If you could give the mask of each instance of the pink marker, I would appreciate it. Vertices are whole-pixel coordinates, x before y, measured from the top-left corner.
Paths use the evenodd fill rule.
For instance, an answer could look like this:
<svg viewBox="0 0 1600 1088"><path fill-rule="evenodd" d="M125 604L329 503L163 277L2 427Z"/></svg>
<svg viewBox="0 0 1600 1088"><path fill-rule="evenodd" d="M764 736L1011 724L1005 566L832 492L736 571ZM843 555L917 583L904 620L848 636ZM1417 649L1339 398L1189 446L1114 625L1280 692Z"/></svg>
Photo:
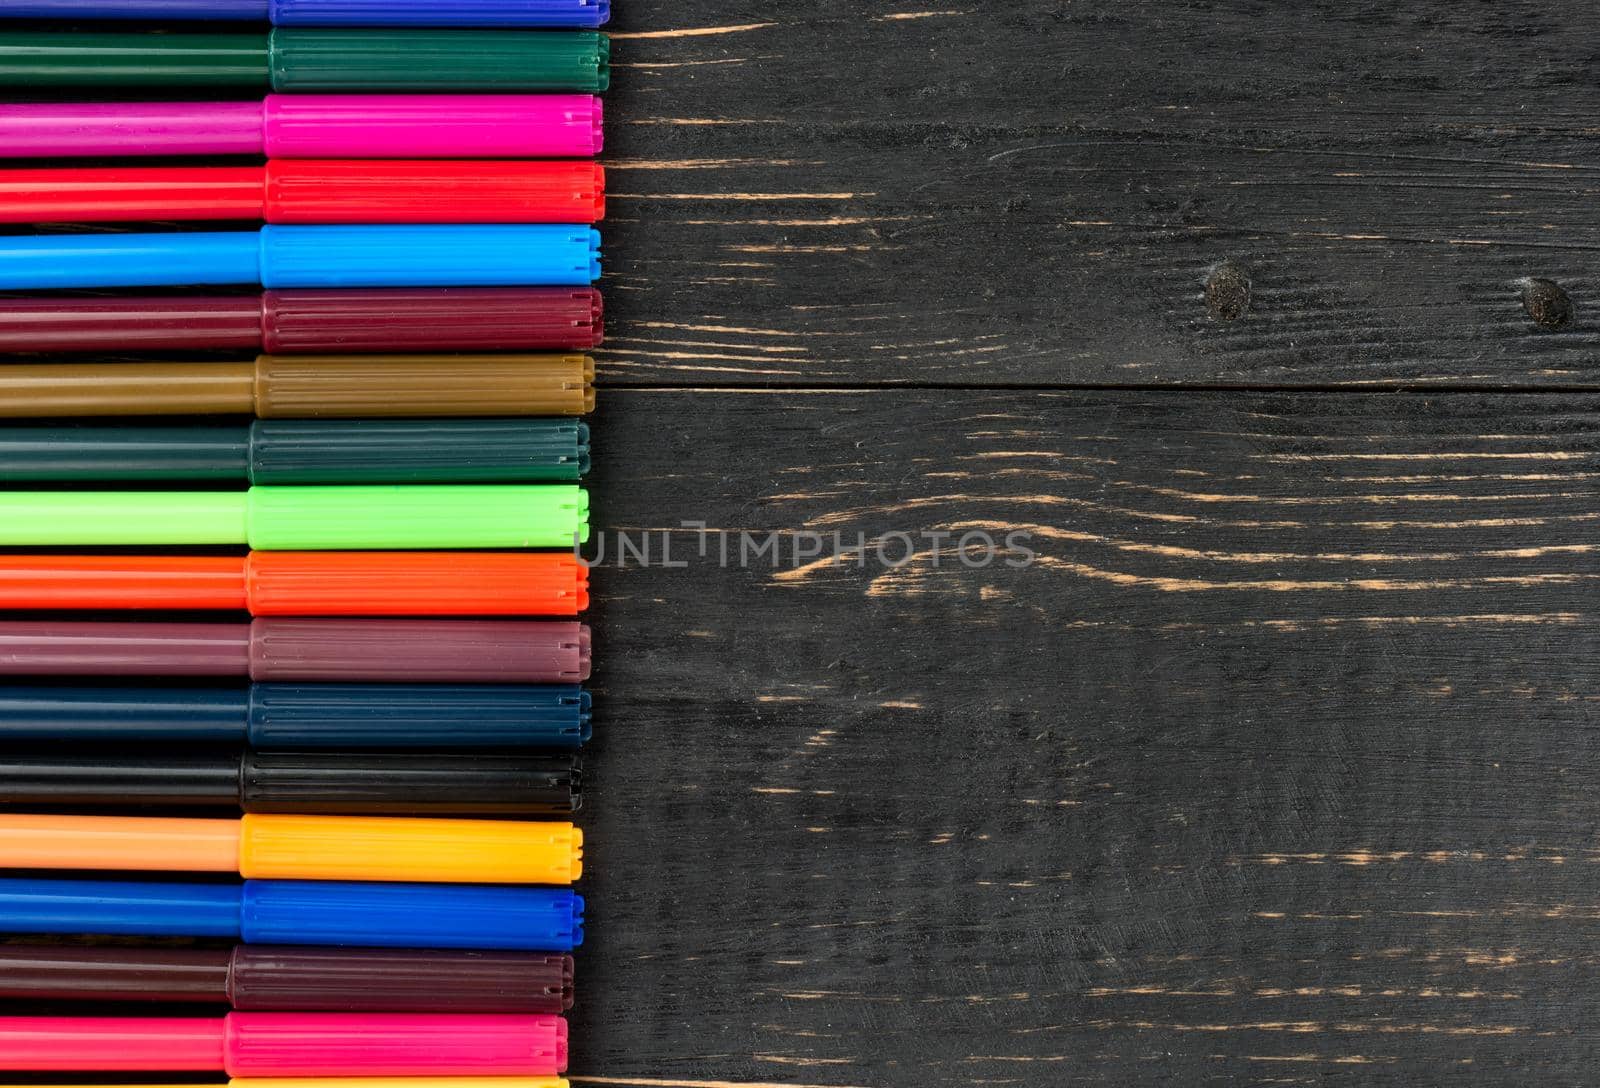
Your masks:
<svg viewBox="0 0 1600 1088"><path fill-rule="evenodd" d="M46 103L0 105L0 158L160 155L266 155L273 158L499 158L590 157L602 149L602 107L599 97L584 95L273 95L258 102Z"/></svg>
<svg viewBox="0 0 1600 1088"><path fill-rule="evenodd" d="M552 1015L328 1014L232 1012L221 1019L0 1016L0 1070L101 1071L111 1070L224 1071L232 1077L533 1076L551 1076L566 1070L567 1030L564 1019Z"/></svg>

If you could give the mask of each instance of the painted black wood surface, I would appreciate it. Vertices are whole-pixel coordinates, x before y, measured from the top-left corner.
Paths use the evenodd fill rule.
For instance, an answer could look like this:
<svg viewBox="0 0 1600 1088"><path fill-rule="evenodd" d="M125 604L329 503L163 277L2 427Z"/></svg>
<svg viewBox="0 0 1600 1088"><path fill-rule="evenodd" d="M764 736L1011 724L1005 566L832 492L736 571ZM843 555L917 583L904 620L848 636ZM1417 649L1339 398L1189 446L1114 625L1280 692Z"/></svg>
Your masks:
<svg viewBox="0 0 1600 1088"><path fill-rule="evenodd" d="M574 1031L578 1082L679 1088L1268 1084L1588 1084L1600 1051L1595 703L1597 472L1595 127L1600 87L1593 6L1574 3L925 3L700 4L621 2L611 129L610 344L604 355L595 498L606 533L672 530L674 569L608 562L597 574L599 739L590 812L593 916ZM785 558L722 570L682 521L809 542L804 533L1031 532L1032 566L970 568L947 546L896 569Z"/></svg>

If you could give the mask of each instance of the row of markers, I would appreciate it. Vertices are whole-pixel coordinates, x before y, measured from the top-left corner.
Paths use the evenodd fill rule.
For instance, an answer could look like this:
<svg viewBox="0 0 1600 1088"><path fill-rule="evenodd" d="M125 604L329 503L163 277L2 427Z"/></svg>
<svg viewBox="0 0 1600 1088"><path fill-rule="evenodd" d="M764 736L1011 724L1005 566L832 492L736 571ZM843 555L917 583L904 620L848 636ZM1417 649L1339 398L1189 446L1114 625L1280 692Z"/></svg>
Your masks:
<svg viewBox="0 0 1600 1088"><path fill-rule="evenodd" d="M490 1078L521 1077L518 1088L563 1086L575 949L582 935L578 749L589 735L587 573L573 549L585 537L593 363L583 352L601 341L598 222L604 207L599 93L608 85L607 0L0 0L0 55L0 85L41 101L0 105L0 158L38 160L0 167L0 223L164 223L168 230L43 229L0 236L0 416L0 456L0 609L33 614L0 621L0 868L83 871L74 877L0 877L0 998L22 1014L0 1016L0 1070L219 1072L244 1078ZM69 1015L82 1001L144 1002L142 1016ZM116 20L206 20L157 30Z"/></svg>

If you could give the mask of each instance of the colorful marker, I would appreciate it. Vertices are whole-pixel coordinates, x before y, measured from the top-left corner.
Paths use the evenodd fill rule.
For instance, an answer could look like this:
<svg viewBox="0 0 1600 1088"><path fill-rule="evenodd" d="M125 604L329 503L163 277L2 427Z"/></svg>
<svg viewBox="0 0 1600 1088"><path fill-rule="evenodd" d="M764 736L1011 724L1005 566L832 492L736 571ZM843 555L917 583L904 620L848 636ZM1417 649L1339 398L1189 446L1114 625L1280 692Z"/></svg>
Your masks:
<svg viewBox="0 0 1600 1088"><path fill-rule="evenodd" d="M0 223L25 223L163 220L262 220L273 224L504 223L588 224L604 218L604 170L595 163L567 161L435 160L275 160L263 166L53 168L0 170Z"/></svg>
<svg viewBox="0 0 1600 1088"><path fill-rule="evenodd" d="M420 950L329 949L299 946L236 946L232 949L8 944L0 947L0 999L114 1001L177 1003L224 1003L243 1011L428 1012L474 1013L511 1012L558 1014L573 1006L574 966L571 956L533 953Z"/></svg>
<svg viewBox="0 0 1600 1088"><path fill-rule="evenodd" d="M588 496L582 488L563 484L449 486L449 485L306 487L258 486L235 492L164 491L0 491L0 545L155 545L246 544L261 550L317 550L571 547L588 536Z"/></svg>
<svg viewBox="0 0 1600 1088"><path fill-rule="evenodd" d="M273 91L347 93L394 92L449 93L468 91L602 93L609 85L609 42L605 34L590 30L561 31L336 29L276 28L266 32L185 33L36 31L0 30L0 85L38 90L69 87L120 88L269 88Z"/></svg>
<svg viewBox="0 0 1600 1088"><path fill-rule="evenodd" d="M582 942L583 898L568 888L289 881L247 881L240 884L83 880L0 879L0 933L221 937L263 944L570 952Z"/></svg>
<svg viewBox="0 0 1600 1088"><path fill-rule="evenodd" d="M220 1019L0 1016L0 1068L15 1070L221 1070L232 1076L271 1076L550 1075L566 1070L568 1028L559 1016L527 1014L432 1014L232 1012Z"/></svg>
<svg viewBox="0 0 1600 1088"><path fill-rule="evenodd" d="M547 552L252 552L248 556L42 555L0 554L0 609L243 609L259 616L577 615L588 606L588 567L572 554Z"/></svg>
<svg viewBox="0 0 1600 1088"><path fill-rule="evenodd" d="M246 812L334 815L483 816L571 816L581 805L581 767L572 754L275 752L188 752L144 747L67 755L54 745L50 749L0 752L0 804L15 806L140 807L149 805L239 807Z"/></svg>
<svg viewBox="0 0 1600 1088"><path fill-rule="evenodd" d="M594 409L594 362L583 355L263 355L246 362L200 363L181 362L0 364L0 418L49 418L71 416L253 414L263 418L441 418L498 416L581 415Z"/></svg>
<svg viewBox="0 0 1600 1088"><path fill-rule="evenodd" d="M138 234L17 235L0 238L0 289L19 290L64 288L260 284L268 288L295 287L587 286L600 276L599 233L586 227L542 224L384 225L326 226L270 225L257 231Z"/></svg>
<svg viewBox="0 0 1600 1088"><path fill-rule="evenodd" d="M572 684L589 678L591 633L586 625L568 621L445 619L258 618L247 623L44 621L0 621L0 676L103 676L244 677L257 681Z"/></svg>
<svg viewBox="0 0 1600 1088"><path fill-rule="evenodd" d="M0 742L97 743L243 744L262 749L444 749L579 748L591 735L591 702L588 692L571 685L299 684L256 684L246 689L13 685L0 685Z"/></svg>
<svg viewBox="0 0 1600 1088"><path fill-rule="evenodd" d="M122 870L237 873L248 879L460 883L569 884L582 873L582 832L569 823L384 817L248 814L237 820L143 817L47 815L0 813L0 868Z"/></svg>
<svg viewBox="0 0 1600 1088"><path fill-rule="evenodd" d="M264 421L234 426L154 427L33 427L0 425L0 482L155 480L244 480L260 484L414 483L487 483L578 480L589 468L588 426L569 419L352 421Z"/></svg>
<svg viewBox="0 0 1600 1088"><path fill-rule="evenodd" d="M269 22L281 26L568 27L600 27L609 19L610 0L0 0L0 18L56 18L75 21L97 19L126 20L189 20Z"/></svg>
<svg viewBox="0 0 1600 1088"><path fill-rule="evenodd" d="M321 289L268 291L258 295L123 296L84 298L49 296L0 299L0 352L116 352L167 350L262 349L271 354L517 351L537 349L591 349L603 341L602 299L595 288Z"/></svg>

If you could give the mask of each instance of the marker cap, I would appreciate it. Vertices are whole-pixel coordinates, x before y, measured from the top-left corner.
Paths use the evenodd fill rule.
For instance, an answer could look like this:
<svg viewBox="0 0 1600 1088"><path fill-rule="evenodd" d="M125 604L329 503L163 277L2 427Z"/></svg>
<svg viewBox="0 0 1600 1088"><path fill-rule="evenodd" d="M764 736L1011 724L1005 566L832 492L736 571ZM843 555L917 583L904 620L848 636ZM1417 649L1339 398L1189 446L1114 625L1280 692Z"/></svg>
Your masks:
<svg viewBox="0 0 1600 1088"><path fill-rule="evenodd" d="M320 355L263 355L256 360L254 398L256 414L264 418L454 417L470 416L581 415L594 410L594 361L586 355L509 355L493 356L427 355L324 356Z"/></svg>
<svg viewBox="0 0 1600 1088"><path fill-rule="evenodd" d="M281 26L353 26L406 25L415 26L600 27L610 16L610 0L397 0L270 0L270 21Z"/></svg>
<svg viewBox="0 0 1600 1088"><path fill-rule="evenodd" d="M580 486L540 485L279 487L258 485L247 492L248 544L260 550L309 550L570 547L588 537L588 495ZM7 511L8 504L0 500L0 512Z"/></svg>
<svg viewBox="0 0 1600 1088"><path fill-rule="evenodd" d="M314 289L268 291L262 296L264 334L261 341L267 352L285 354L454 351L524 351L532 349L590 349L603 341L603 306L601 292L591 287L515 287L511 288L416 288ZM0 322L0 347L5 345L6 329ZM0 299L0 320L5 316L4 302ZM592 361L586 364L592 381Z"/></svg>
<svg viewBox="0 0 1600 1088"><path fill-rule="evenodd" d="M586 227L542 224L470 225L371 225L317 226L267 225L260 234L260 283L267 288L346 287L585 286L600 278L600 234ZM247 279L166 280L165 283L218 283L253 282ZM158 281L127 279L127 285ZM181 244L168 249L186 252ZM233 274L227 268L217 274Z"/></svg>
<svg viewBox="0 0 1600 1088"><path fill-rule="evenodd" d="M588 691L568 685L296 684L269 683L252 685L249 695L249 743L260 748L472 749L534 747L571 750L582 746L591 736L591 700ZM0 687L0 736L4 736L4 689Z"/></svg>
<svg viewBox="0 0 1600 1088"><path fill-rule="evenodd" d="M411 91L415 92L530 91L602 93L609 88L610 47L606 34L590 30L522 33L499 30L331 30L280 28L271 31L270 83L273 91L316 92Z"/></svg>
<svg viewBox="0 0 1600 1088"><path fill-rule="evenodd" d="M228 992L236 1008L263 1011L497 1012L510 1011L557 1014L572 1008L574 960L568 955L473 951L340 949L333 950L304 947L239 946L232 951ZM0 966L0 987L8 973ZM0 965L6 950L0 947Z"/></svg>
<svg viewBox="0 0 1600 1088"><path fill-rule="evenodd" d="M247 942L416 948L475 949L570 952L582 943L584 899L567 888L542 888L507 886L293 881L246 881L243 894L243 937ZM0 924L5 921L4 881L0 881Z"/></svg>

